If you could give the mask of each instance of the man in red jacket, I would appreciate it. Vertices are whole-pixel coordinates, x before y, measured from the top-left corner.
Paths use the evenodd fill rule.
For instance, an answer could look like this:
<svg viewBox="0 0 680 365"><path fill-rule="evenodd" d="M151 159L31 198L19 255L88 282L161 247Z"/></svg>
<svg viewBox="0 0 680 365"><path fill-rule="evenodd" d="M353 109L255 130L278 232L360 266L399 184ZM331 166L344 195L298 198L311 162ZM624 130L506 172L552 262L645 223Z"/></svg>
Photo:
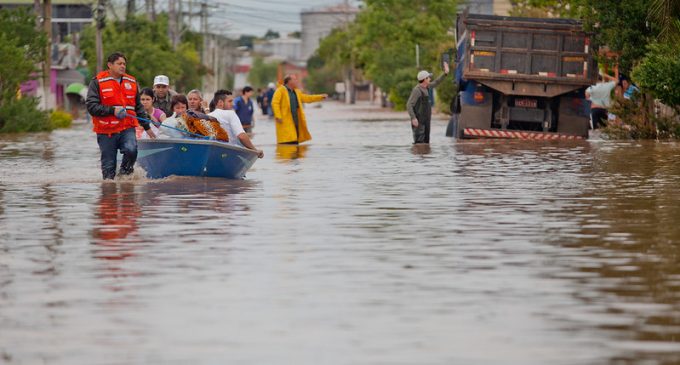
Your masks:
<svg viewBox="0 0 680 365"><path fill-rule="evenodd" d="M145 119L149 118L140 102L136 79L126 73L127 58L121 53L116 52L110 55L107 60L108 70L102 71L90 82L86 102L88 112L92 115L94 126L93 130L97 135L97 140L101 153L101 166L103 179L113 179L116 174L117 153L119 149L123 156L120 171L121 176L132 174L137 155L137 142L134 128L140 125L135 115ZM147 132L151 138L155 138L148 122L142 121L141 125Z"/></svg>

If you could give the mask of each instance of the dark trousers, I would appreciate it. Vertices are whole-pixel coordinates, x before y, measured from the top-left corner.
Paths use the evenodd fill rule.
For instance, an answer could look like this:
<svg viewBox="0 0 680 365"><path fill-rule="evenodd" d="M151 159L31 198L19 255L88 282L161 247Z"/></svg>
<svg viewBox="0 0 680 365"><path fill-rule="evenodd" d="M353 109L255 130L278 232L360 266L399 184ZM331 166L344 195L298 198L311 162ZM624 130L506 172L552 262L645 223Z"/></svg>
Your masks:
<svg viewBox="0 0 680 365"><path fill-rule="evenodd" d="M114 179L116 173L117 155L119 149L123 155L120 171L120 175L128 175L133 173L133 167L137 158L137 141L135 133L135 128L130 128L118 133L109 135L105 134L97 134L97 140L101 154L101 166L103 179Z"/></svg>
<svg viewBox="0 0 680 365"><path fill-rule="evenodd" d="M430 143L430 120L425 120L418 123L418 127L414 127L411 125L412 130L413 134L414 144L419 143Z"/></svg>
<svg viewBox="0 0 680 365"><path fill-rule="evenodd" d="M592 108L591 111L591 117L593 125L593 129L598 129L598 125L605 126L606 126L606 122L608 119L608 112L606 109L600 108Z"/></svg>

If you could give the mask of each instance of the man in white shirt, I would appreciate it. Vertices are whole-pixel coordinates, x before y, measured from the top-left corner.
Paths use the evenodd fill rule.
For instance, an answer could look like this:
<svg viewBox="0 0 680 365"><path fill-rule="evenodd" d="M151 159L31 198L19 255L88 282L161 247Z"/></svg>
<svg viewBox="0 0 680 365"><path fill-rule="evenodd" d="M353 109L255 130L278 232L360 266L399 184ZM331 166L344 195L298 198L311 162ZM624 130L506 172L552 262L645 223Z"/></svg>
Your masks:
<svg viewBox="0 0 680 365"><path fill-rule="evenodd" d="M618 76L618 68L615 68L615 76L612 77L605 73L601 73L599 79L601 78L603 82L600 82L595 85L588 87L585 92L586 99L591 101L591 118L593 129L597 129L601 125L606 126L606 122L608 119L608 110L611 106L611 94L617 84Z"/></svg>
<svg viewBox="0 0 680 365"><path fill-rule="evenodd" d="M217 90L211 103L211 111L208 115L215 117L220 123L220 124L227 132L229 136L229 143L240 147L244 147L258 152L258 157L263 158L264 154L262 150L258 150L254 145L246 133L236 113L232 109L234 98L230 91L224 90Z"/></svg>

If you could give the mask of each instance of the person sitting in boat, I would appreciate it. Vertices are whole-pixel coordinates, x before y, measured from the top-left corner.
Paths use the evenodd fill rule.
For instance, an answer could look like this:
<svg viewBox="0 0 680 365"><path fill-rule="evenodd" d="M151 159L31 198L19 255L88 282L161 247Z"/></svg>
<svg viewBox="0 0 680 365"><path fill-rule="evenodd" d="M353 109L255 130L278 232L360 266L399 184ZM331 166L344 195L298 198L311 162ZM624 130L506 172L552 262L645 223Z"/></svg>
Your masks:
<svg viewBox="0 0 680 365"><path fill-rule="evenodd" d="M227 131L223 129L219 121L215 118L202 113L198 113L188 109L189 102L184 95L179 94L172 97L171 106L174 113L171 117L166 119L163 125L167 127L162 129L162 133L172 138L200 137L201 136L210 137L223 142L228 142L229 140Z"/></svg>
<svg viewBox="0 0 680 365"><path fill-rule="evenodd" d="M229 136L229 143L241 147L247 148L258 152L258 158L264 158L264 152L256 148L245 131L242 124L235 111L232 110L234 98L231 92L227 90L216 90L213 100L210 103L212 111L209 115L217 119L224 130L226 130Z"/></svg>
<svg viewBox="0 0 680 365"><path fill-rule="evenodd" d="M164 121L166 117L165 113L161 110L153 106L154 91L150 88L143 88L140 93L140 101L150 120L154 122L149 126L155 135L159 134L160 123ZM148 139L149 137L147 133L141 127L137 127L136 130L137 139Z"/></svg>
<svg viewBox="0 0 680 365"><path fill-rule="evenodd" d="M203 97L200 91L195 88L187 93L188 107L189 110L199 113L203 113L206 114L210 112L209 106L207 101L203 100Z"/></svg>

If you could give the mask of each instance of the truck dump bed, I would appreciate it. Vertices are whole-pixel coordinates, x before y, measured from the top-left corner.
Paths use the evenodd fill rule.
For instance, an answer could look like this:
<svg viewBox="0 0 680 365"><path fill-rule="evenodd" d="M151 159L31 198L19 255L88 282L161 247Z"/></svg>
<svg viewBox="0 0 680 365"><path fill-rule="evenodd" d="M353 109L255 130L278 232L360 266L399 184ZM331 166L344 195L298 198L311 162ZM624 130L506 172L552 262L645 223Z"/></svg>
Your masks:
<svg viewBox="0 0 680 365"><path fill-rule="evenodd" d="M475 80L507 95L523 95L553 97L595 83L597 76L597 69L590 50L590 38L579 21L567 19L547 19L523 18L469 14L459 14L457 24L459 69L458 76L464 80Z"/></svg>

